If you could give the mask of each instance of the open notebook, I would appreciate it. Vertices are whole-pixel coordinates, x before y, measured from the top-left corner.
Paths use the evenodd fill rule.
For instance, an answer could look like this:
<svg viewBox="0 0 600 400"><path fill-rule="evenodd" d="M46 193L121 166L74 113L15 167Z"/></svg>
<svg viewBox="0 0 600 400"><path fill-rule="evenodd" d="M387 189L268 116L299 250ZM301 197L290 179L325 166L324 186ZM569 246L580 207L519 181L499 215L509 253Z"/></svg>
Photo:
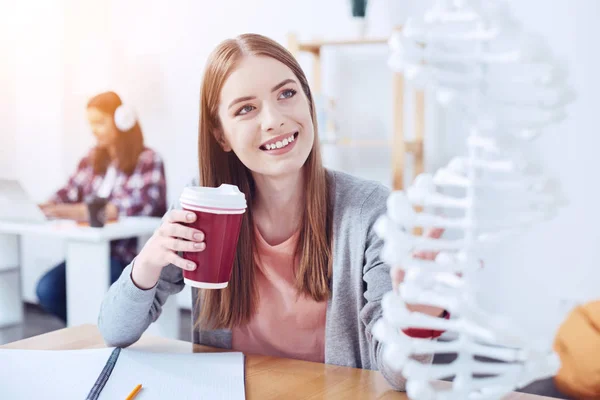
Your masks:
<svg viewBox="0 0 600 400"><path fill-rule="evenodd" d="M0 349L0 399L18 400L23 399L125 399L138 383L144 386L134 400L165 399L245 399L244 374L244 357L242 353L202 353L188 354L156 353L133 349L105 348L101 349L55 351L49 350L22 350Z"/></svg>

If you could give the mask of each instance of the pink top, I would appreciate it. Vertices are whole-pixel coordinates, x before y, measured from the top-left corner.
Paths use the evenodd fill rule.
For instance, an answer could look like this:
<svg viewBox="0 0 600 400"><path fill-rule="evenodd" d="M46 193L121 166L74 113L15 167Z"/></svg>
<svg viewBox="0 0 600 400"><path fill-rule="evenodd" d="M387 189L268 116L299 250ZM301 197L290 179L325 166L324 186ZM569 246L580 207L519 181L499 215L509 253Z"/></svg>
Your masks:
<svg viewBox="0 0 600 400"><path fill-rule="evenodd" d="M298 359L324 363L325 326L327 301L317 302L304 295L298 295L294 287L293 271L296 264L294 252L299 235L299 231L282 243L274 246L268 244L255 227L257 240L258 270L256 275L259 298L257 312L248 324L232 329L232 349L246 353Z"/></svg>

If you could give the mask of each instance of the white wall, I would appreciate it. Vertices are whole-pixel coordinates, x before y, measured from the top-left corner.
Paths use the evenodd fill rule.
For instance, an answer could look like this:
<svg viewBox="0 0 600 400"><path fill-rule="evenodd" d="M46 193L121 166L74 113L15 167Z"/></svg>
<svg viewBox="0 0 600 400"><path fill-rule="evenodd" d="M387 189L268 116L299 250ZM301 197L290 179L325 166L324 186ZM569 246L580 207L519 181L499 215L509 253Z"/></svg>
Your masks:
<svg viewBox="0 0 600 400"><path fill-rule="evenodd" d="M2 139L10 156L2 159L0 175L8 173L9 165L16 164L14 175L21 179L36 200L41 201L61 185L93 142L83 111L87 98L100 90L113 89L137 109L147 144L161 152L166 164L169 200L173 200L197 168L196 147L200 79L207 55L223 39L245 32L259 32L270 36L285 45L287 34L294 30L303 39L318 37L346 37L354 32L347 0L295 2L268 0L249 2L230 0L221 3L184 1L169 5L162 1L82 2L63 0L50 6L39 0L25 0L16 7L17 26L13 27L14 49L19 53L14 62L16 76L3 72L3 79L18 86L14 100L8 98L7 103L15 107L14 136ZM387 137L391 134L390 74L384 64L387 53L385 46L366 50L325 50L323 78L325 94L338 98L339 125L345 136ZM46 244L38 238L28 238L24 245L25 294L28 300L34 300L33 287L40 274L60 258L61 246ZM386 150L374 149L363 170L353 169L356 173L388 183L390 158ZM369 33L373 35L387 34L399 18L391 19L387 7L393 2L381 0L372 9ZM343 156L344 160L356 160L357 150L350 149ZM310 78L310 58L304 54L302 60ZM10 121L3 121L2 131L11 131ZM350 169L353 165L347 161L341 166Z"/></svg>
<svg viewBox="0 0 600 400"><path fill-rule="evenodd" d="M597 98L600 91L600 54L596 51L600 28L597 21L600 16L600 2L594 0L558 1L548 2L541 0L518 1L512 0L510 4L525 26L545 37L556 55L566 61L570 74L570 81L579 98L569 109L569 117L563 124L549 130L532 145L532 152L541 162L548 173L559 178L570 201L569 207L563 210L557 219L537 227L514 242L498 247L486 261L486 267L482 274L481 298L489 309L500 310L517 319L521 324L541 333L556 328L573 302L600 298L600 270L598 262L600 235L597 228L600 223L600 192L596 183L595 173L600 167L597 150L600 146L600 138L597 133Z"/></svg>
<svg viewBox="0 0 600 400"><path fill-rule="evenodd" d="M9 107L6 111L10 118L2 122L2 129L6 128L11 138L7 140L11 154L2 163L4 169L0 174L20 179L26 189L36 201L42 201L64 177L62 160L64 155L62 148L65 115L64 104L65 93L64 86L64 0L51 3L18 2L11 11L12 32L6 37L10 39L7 51L13 56L3 59L12 71L12 75L8 80L13 86L13 91L9 93ZM22 263L28 273L23 275L24 295L27 300L34 300L34 284L40 274L62 258L62 241L32 236L24 239L23 244Z"/></svg>
<svg viewBox="0 0 600 400"><path fill-rule="evenodd" d="M150 144L159 148L166 160L170 199L176 197L182 185L196 170L196 143L200 81L206 58L215 45L224 39L245 32L258 32L268 35L283 44L287 43L287 33L297 31L302 38L321 37L347 37L352 31L347 0L291 2L268 0L249 2L227 0L217 5L206 2L187 2L167 5L158 1L145 1L113 2L112 26L113 50L119 66L115 78L118 90L139 109L143 128ZM344 134L350 136L386 136L391 132L390 73L385 66L386 48L382 46L364 51L325 50L323 78L326 93L338 98L340 113L339 125ZM386 181L385 172L391 161L385 149L382 157L381 150L368 166L376 172L366 175ZM383 17L387 1L379 1L379 19L373 21L370 33L374 35L389 33L393 22ZM310 80L311 71L310 57L302 56ZM349 151L349 158L355 159L355 152ZM136 13L135 23L129 16ZM130 79L133 73L139 78ZM164 29L156 30L160 24Z"/></svg>
<svg viewBox="0 0 600 400"><path fill-rule="evenodd" d="M175 199L182 185L196 172L196 154L199 87L206 56L220 40L248 31L267 34L285 45L287 32L295 31L304 39L315 37L347 37L352 31L347 0L288 2L273 0L207 2L181 1L170 4L156 0L142 1L80 2L64 0L42 8L32 18L32 32L22 30L28 50L22 53L16 66L19 89L15 100L17 120L0 122L0 132L14 129L28 139L0 139L9 148L16 147L15 156L0 161L0 175L5 174L8 163L18 161L18 172L41 198L62 183L92 141L82 112L87 96L98 89L113 88L137 109L148 144L161 152L166 162L169 199ZM596 155L600 140L595 133L595 98L600 91L600 56L594 51L600 32L596 19L600 14L600 4L596 0L510 2L525 24L547 37L555 52L567 60L579 101L572 107L569 120L540 139L534 149L543 160L548 170L561 178L572 204L558 219L525 235L520 243L500 248L487 261L482 277L482 299L488 308L508 312L526 325L540 320L538 329L556 326L562 312L560 300L564 298L586 299L599 296L597 254L600 191L594 186L592 173L600 167ZM343 133L352 136L385 136L391 133L390 76L385 66L386 49L325 49L323 81L325 92L338 98L339 124ZM427 1L416 4L390 0L373 0L370 5L369 28L372 35L384 34L411 9L426 8ZM389 179L389 154L384 151L360 152L360 166L346 161L358 159L356 151L348 151L342 161L343 167L356 173L385 181ZM447 147L441 154L448 156L462 147L453 140L454 128L444 132ZM304 55L299 59L311 79L310 57ZM31 152L40 161L34 166L26 163L25 152ZM48 247L40 247L34 254L46 254ZM44 169L43 180L38 165L54 167ZM430 165L438 165L442 160L427 160ZM44 3L28 0L18 4ZM3 76L2 84L13 80Z"/></svg>
<svg viewBox="0 0 600 400"><path fill-rule="evenodd" d="M16 126L15 112L16 106L16 73L14 61L15 47L9 35L13 27L12 23L15 13L14 6L5 8L4 13L0 13L0 54L2 54L2 62L0 62L0 169L0 177L9 178L14 178L15 169L11 167L15 164L16 158L15 152L16 146L15 141L16 137L14 133Z"/></svg>
<svg viewBox="0 0 600 400"><path fill-rule="evenodd" d="M503 286L511 295L505 305L525 323L530 323L532 314L545 317L547 323L551 326L561 319L561 298L583 301L600 298L600 274L597 262L600 235L595 227L600 223L600 212L597 206L600 200L600 192L594 182L594 171L598 169L597 149L600 143L596 130L597 123L595 106L600 87L600 79L596 72L600 66L600 55L594 50L597 46L596 39L600 34L597 19L600 14L600 3L593 0L580 0L575 2L561 1L553 2L551 7L543 1L514 2L515 11L536 31L547 37L555 52L566 60L571 75L573 87L578 92L578 101L570 108L570 118L540 140L536 147L547 169L561 180L571 204L559 218L527 235L519 247L508 252L502 268L508 272L523 270L523 278L511 285L504 279L505 284L493 291L494 303L498 303ZM544 303L558 302L557 309L547 308ZM490 274L489 279L494 280L494 274Z"/></svg>

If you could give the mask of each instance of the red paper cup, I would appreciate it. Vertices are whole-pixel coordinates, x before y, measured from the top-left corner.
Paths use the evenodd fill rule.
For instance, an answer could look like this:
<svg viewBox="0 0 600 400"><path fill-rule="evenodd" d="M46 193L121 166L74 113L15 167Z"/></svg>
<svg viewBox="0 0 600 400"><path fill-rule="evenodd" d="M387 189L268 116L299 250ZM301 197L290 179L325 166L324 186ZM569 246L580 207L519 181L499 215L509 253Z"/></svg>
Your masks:
<svg viewBox="0 0 600 400"><path fill-rule="evenodd" d="M201 187L189 187L185 188L180 198L180 202L184 210L194 212L197 218L195 222L186 225L204 232L206 247L204 251L198 252L183 252L183 258L193 262L198 266L194 271L183 270L184 282L191 286L204 289L221 289L227 287L232 271L243 215L247 209L245 196L236 186L224 184L217 188Z"/></svg>

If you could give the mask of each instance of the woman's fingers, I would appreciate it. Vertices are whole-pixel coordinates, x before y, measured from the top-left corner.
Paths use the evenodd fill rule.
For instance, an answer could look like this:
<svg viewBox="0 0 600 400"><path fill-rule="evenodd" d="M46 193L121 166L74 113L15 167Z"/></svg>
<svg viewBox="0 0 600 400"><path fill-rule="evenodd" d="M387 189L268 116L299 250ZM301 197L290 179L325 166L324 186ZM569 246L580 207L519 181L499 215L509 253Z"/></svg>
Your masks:
<svg viewBox="0 0 600 400"><path fill-rule="evenodd" d="M195 270L196 268L196 264L191 261L186 260L174 253L170 252L167 261L166 259L167 264L172 264L182 269L187 270Z"/></svg>
<svg viewBox="0 0 600 400"><path fill-rule="evenodd" d="M166 220L171 223L190 223L196 221L196 214L192 212L178 209L172 209L167 215Z"/></svg>
<svg viewBox="0 0 600 400"><path fill-rule="evenodd" d="M185 239L190 241L203 242L205 237L203 232L193 228L176 223L166 223L163 228L161 232L163 236L176 238Z"/></svg>
<svg viewBox="0 0 600 400"><path fill-rule="evenodd" d="M393 268L390 270L390 274L394 291L397 291L399 284L404 280L405 272L405 271L399 268Z"/></svg>
<svg viewBox="0 0 600 400"><path fill-rule="evenodd" d="M415 253L413 257L416 258L424 260L428 260L432 261L435 260L439 252L431 251L423 251Z"/></svg>
<svg viewBox="0 0 600 400"><path fill-rule="evenodd" d="M188 241L171 237L172 238L165 238L165 247L170 250L176 252L198 252L202 251L206 248L206 244L204 242L200 242Z"/></svg>
<svg viewBox="0 0 600 400"><path fill-rule="evenodd" d="M436 239L440 238L443 234L445 230L444 228L430 228L425 232L423 236Z"/></svg>
<svg viewBox="0 0 600 400"><path fill-rule="evenodd" d="M415 258L432 261L436 259L436 258L439 253L438 251L422 251L415 253L413 257ZM435 239L439 239L443 234L445 230L444 228L430 228L422 235L425 237Z"/></svg>

